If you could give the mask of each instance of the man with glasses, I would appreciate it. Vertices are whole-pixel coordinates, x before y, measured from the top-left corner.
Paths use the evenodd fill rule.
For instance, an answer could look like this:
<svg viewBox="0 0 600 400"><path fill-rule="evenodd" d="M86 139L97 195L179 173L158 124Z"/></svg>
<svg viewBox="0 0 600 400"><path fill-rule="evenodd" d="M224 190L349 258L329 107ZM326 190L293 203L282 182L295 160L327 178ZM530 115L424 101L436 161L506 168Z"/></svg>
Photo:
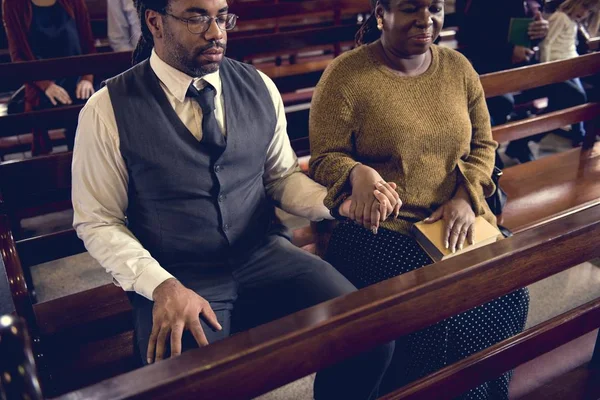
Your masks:
<svg viewBox="0 0 600 400"><path fill-rule="evenodd" d="M235 28L236 16L230 13L226 0L135 0L143 31L134 56L140 64L112 79L87 104L81 112L73 161L73 182L74 226L91 254L128 293L132 304L137 345L146 364L225 338L235 331L243 330L355 290L351 284L326 262L292 245L279 224L273 222L273 205L312 220L331 218L323 203L326 190L301 173L287 136L285 114L281 97L272 81L251 66L224 57L228 30ZM384 345L318 373L314 391L316 399L375 399L378 385L392 352L393 344ZM378 194L390 213L395 206L393 194Z"/></svg>

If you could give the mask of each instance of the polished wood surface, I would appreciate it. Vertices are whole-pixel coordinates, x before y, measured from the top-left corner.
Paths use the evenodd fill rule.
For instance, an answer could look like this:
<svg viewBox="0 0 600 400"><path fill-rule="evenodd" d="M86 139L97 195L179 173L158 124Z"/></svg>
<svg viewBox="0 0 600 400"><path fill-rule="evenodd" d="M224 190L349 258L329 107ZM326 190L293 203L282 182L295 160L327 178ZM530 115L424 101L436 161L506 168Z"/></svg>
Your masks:
<svg viewBox="0 0 600 400"><path fill-rule="evenodd" d="M596 118L600 115L600 103L588 103L542 115L541 115L496 126L492 128L494 140L500 143L506 143L518 139L552 131L581 121L589 121Z"/></svg>
<svg viewBox="0 0 600 400"><path fill-rule="evenodd" d="M71 169L72 153L58 153L52 155L37 157L31 159L10 161L0 163L0 190L5 208L11 217L19 219L71 208Z"/></svg>
<svg viewBox="0 0 600 400"><path fill-rule="evenodd" d="M43 399L42 393L36 370L36 367L31 346L31 341L24 320L18 317L7 315L0 315L0 361L0 398L8 400L18 399L39 400Z"/></svg>
<svg viewBox="0 0 600 400"><path fill-rule="evenodd" d="M388 280L237 335L207 347L186 353L178 358L140 369L61 397L65 399L95 398L101 399L152 398L195 398L201 390L204 399L249 398L306 375L370 347L416 330L580 263L600 255L600 248L597 244L600 233L600 207L594 207L494 244ZM439 308L439 299L444 299L444 308Z"/></svg>
<svg viewBox="0 0 600 400"><path fill-rule="evenodd" d="M521 398L521 400L572 400L576 399L589 400L595 400L600 399L600 373L599 369L592 368L588 365L584 365L544 385L533 392L528 394Z"/></svg>
<svg viewBox="0 0 600 400"><path fill-rule="evenodd" d="M33 336L36 336L38 331L37 323L29 295L29 292L24 274L16 248L10 227L9 219L4 215L0 214L0 253L8 279L10 290L15 308L16 313L25 319Z"/></svg>
<svg viewBox="0 0 600 400"><path fill-rule="evenodd" d="M54 79L65 76L78 76L90 73L101 76L112 76L122 72L131 67L131 52L119 52L103 53L44 60L0 64L0 79L11 79L21 83L44 79ZM263 54L271 54L275 52L294 52L307 47L323 45L352 40L359 27L358 25L349 25L310 29L305 29L296 31L258 35L247 37L229 38L227 45L227 56L236 59Z"/></svg>
<svg viewBox="0 0 600 400"><path fill-rule="evenodd" d="M545 63L498 72L482 75L481 80L487 98L498 96L507 93L517 92L554 83L557 83L578 77L584 77L598 73L600 66L600 53L593 53L570 59Z"/></svg>
<svg viewBox="0 0 600 400"><path fill-rule="evenodd" d="M23 267L28 268L32 266L82 253L86 252L83 242L78 238L74 228L37 236L25 238L17 241L16 246Z"/></svg>
<svg viewBox="0 0 600 400"><path fill-rule="evenodd" d="M512 230L517 230L521 227L549 217L560 212L582 206L591 201L600 200L600 142L593 149L585 151L579 148L560 153L531 162L506 168L499 184L508 196L508 203L498 222Z"/></svg>
<svg viewBox="0 0 600 400"><path fill-rule="evenodd" d="M487 381L495 378L503 373L552 350L598 328L600 324L600 299L596 299L577 308L538 325L445 368L380 398L380 400L424 400L431 399L442 400L455 398L471 388ZM596 382L599 389L600 382Z"/></svg>
<svg viewBox="0 0 600 400"><path fill-rule="evenodd" d="M63 128L71 126L76 126L79 113L83 107L82 105L72 105L70 106L65 106L43 110L20 113L10 114L0 117L0 137L7 137L31 132L34 129L52 129Z"/></svg>

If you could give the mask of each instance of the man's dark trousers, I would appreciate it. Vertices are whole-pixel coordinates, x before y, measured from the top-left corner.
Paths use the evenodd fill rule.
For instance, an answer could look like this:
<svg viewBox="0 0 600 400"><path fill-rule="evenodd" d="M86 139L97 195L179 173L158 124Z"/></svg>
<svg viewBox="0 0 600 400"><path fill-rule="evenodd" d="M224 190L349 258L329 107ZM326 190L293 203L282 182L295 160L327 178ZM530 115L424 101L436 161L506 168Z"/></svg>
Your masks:
<svg viewBox="0 0 600 400"><path fill-rule="evenodd" d="M169 271L189 289L193 290L208 301L224 330L215 333L202 319L202 326L209 343L223 339L234 333L268 322L286 315L356 290L354 286L325 261L291 244L289 240L279 235L269 235L262 245L242 257L234 255L225 261L223 265L191 268L181 268ZM376 399L379 384L393 353L393 343L388 343L317 373L314 396L316 400L337 399ZM152 327L152 302L139 295L134 294L129 296L132 302L137 343L144 365L148 342ZM198 347L192 335L186 331L182 343L184 351Z"/></svg>

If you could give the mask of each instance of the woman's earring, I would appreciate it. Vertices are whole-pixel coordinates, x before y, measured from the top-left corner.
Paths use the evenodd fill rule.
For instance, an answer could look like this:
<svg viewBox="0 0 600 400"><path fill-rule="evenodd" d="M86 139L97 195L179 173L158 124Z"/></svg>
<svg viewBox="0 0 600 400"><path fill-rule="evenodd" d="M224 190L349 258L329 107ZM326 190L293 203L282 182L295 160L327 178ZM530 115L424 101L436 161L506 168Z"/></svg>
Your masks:
<svg viewBox="0 0 600 400"><path fill-rule="evenodd" d="M383 27L383 21L381 17L377 17L377 29L381 31L382 31Z"/></svg>

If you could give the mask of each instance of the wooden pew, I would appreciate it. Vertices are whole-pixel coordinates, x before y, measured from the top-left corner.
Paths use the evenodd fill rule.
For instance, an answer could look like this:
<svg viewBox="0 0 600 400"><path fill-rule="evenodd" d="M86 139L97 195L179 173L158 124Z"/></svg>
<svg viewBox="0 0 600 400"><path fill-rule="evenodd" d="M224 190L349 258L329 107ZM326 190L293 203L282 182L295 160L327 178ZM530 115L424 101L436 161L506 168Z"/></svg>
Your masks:
<svg viewBox="0 0 600 400"><path fill-rule="evenodd" d="M68 371L73 368L88 372L75 375L67 374L68 382L55 380L58 387L74 388L115 374L133 368L136 360L133 354L130 308L129 303L121 289L113 285L107 285L77 294L35 305L29 315L35 315L34 319L46 344L41 352L50 364L60 366L61 370ZM74 231L70 230L16 241L12 255L19 259L19 272L12 272L12 276L24 276L31 266L76 254L86 251ZM532 227L538 227L543 221L528 227L533 218L553 220L600 203L598 191L600 183L600 168L593 166L591 174L581 173L579 186L588 187L590 195L596 193L596 199L583 205L575 198L554 208L532 206L528 207L510 201L506 209L512 220L507 220L509 228L520 232ZM61 175L57 166L47 167L54 158L67 176L66 184L70 184L70 152L30 160L21 161L11 164L31 163ZM312 242L314 238L308 229L298 229L294 234L296 245L304 245ZM97 348L100 344L111 350L89 358L89 349ZM562 185L563 179L557 174L552 181L558 186ZM556 209L571 207L569 212L555 215ZM534 171L527 176L533 181L540 179ZM570 170L569 164L558 164L554 167ZM59 204L68 204L68 197L64 197ZM595 153L600 155L600 145L596 145ZM600 159L596 157L591 160L597 165ZM532 208L540 210L543 214L532 212ZM21 282L31 282L29 278L23 278ZM57 354L53 352L57 349L61 349ZM66 189L63 194L70 195ZM30 165L29 171L35 171Z"/></svg>
<svg viewBox="0 0 600 400"><path fill-rule="evenodd" d="M370 4L368 0L327 0L279 1L235 1L230 3L231 12L239 15L240 19L235 29L229 32L230 36L278 32L284 30L296 29L300 26L309 26L314 27L326 25L337 25L341 23L355 23L357 13L370 13ZM105 1L88 1L88 9L91 19L92 31L97 39L105 39L107 35L107 10Z"/></svg>
<svg viewBox="0 0 600 400"><path fill-rule="evenodd" d="M553 220L564 216L565 209L568 215L576 211L586 209L597 203L599 196L598 156L600 148L596 145L593 149L583 151L578 149L562 154L560 159L550 157L546 159L545 164L539 164L542 160L516 167L521 169L507 169L502 181L503 188L513 179L524 179L532 185L520 195L506 186L510 199L502 223L514 230L521 231L528 227L536 227L540 224L539 219ZM94 313L80 307L83 301L91 296L91 292L73 301L68 313L73 319L64 320L58 319L53 321L47 319L46 333L58 335L66 329L77 331L86 331L85 324L93 323ZM126 313L127 303L121 292L120 300L121 308L117 307L110 301L118 298L118 289L113 288L97 289L93 296L98 299L98 314L123 320L122 312ZM37 305L41 311L38 315L51 315L52 310L59 310L66 306L61 300ZM586 188L576 193L584 192L585 196L578 194L568 197L566 201L555 194L563 195L565 187L573 187ZM533 203L530 198L537 191L544 189L544 185L555 185L547 191L552 195L539 196ZM115 348L121 349L129 345L127 334L123 333ZM589 66L589 59L574 60L577 64L574 68L577 74L581 72L579 63ZM83 356L81 353L70 358L56 356L59 360L67 363ZM109 309L102 308L103 302L118 310L117 316L111 315ZM504 74L499 78L512 82L510 74ZM512 71L516 74L529 74L529 71ZM494 89L494 79L487 84ZM567 110L568 115L576 115L579 111L573 113ZM19 254L29 254L29 252L19 250ZM531 122L530 128L535 128L536 123ZM34 246L35 240L30 240L29 245ZM124 333L131 327L123 326ZM541 176L551 177L551 179L540 179ZM79 325L77 318L81 318L83 322ZM509 89L513 89L516 84L512 83ZM43 250L35 254L45 254ZM530 204L528 209L522 205ZM504 132L510 132L504 126ZM567 79L562 76L556 79ZM522 188L523 184L514 187ZM68 236L74 233L63 233ZM520 197L522 202L517 202ZM545 68L549 66L539 66Z"/></svg>
<svg viewBox="0 0 600 400"><path fill-rule="evenodd" d="M18 77L20 83L40 79L53 79L66 75L80 75L86 73L93 73L98 77L107 77L115 75L129 68L131 64L131 52L117 52L20 63L0 64L0 80ZM357 30L358 25L339 26L263 35L228 40L228 56L240 59L247 58L252 55L268 55L274 52L297 52L315 46L333 46L338 43L352 41ZM58 108L28 113L14 114L0 117L0 139L30 132L34 128L59 129L76 123L78 114L83 106L64 106ZM286 91L293 92L301 88L315 86L323 70L334 57L333 53L320 60L301 64L276 67L274 65L263 68L265 73L273 78L278 85L281 80L280 88ZM9 152L11 148L20 148L9 141L4 151ZM269 43L268 51L265 47L265 43Z"/></svg>
<svg viewBox="0 0 600 400"><path fill-rule="evenodd" d="M493 244L377 284L234 336L205 348L188 352L177 358L139 369L83 389L63 395L59 399L69 399L196 398L200 391L205 399L245 399L261 394L377 345L422 328L600 255L597 241L600 236L600 205L534 228ZM383 397L387 399L450 399L487 380L598 328L600 324L600 298L533 328ZM584 386L598 394L600 389L596 364L579 368L565 377L564 385ZM439 300L444 298L444 307L439 307ZM575 400L583 397L569 397Z"/></svg>

